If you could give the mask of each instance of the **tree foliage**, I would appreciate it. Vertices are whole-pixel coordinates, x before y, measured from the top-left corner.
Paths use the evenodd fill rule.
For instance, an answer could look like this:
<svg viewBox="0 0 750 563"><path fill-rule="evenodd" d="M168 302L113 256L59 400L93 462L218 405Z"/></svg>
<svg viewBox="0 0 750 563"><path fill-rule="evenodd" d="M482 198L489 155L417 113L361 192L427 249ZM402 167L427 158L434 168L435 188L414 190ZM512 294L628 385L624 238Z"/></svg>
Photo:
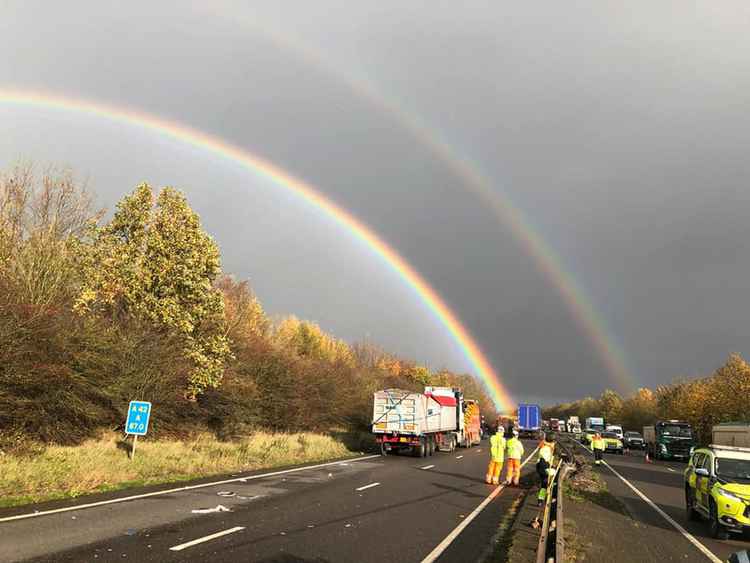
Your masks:
<svg viewBox="0 0 750 563"><path fill-rule="evenodd" d="M659 386L654 390L641 388L631 395L623 398L613 391L607 390L598 399L588 398L573 402L560 404L544 409L544 417L566 418L571 415L577 415L583 419L593 416L604 416L609 422L622 424L626 429L642 431L643 426L652 424L659 419L676 419L688 421L696 430L699 439L706 443L711 439L712 426L721 422L750 421L750 366L739 354L731 354L725 363L710 376L692 380L680 380L668 385Z"/></svg>
<svg viewBox="0 0 750 563"><path fill-rule="evenodd" d="M373 391L391 386L420 391L424 385L461 386L467 398L477 399L488 421L497 415L484 386L470 375L433 370L367 342L350 344L325 332L315 323L288 316L273 324L247 282L220 273L220 252L181 193L168 187L156 193L145 183L121 200L110 220L102 223L103 213L93 207L91 195L69 170L50 170L38 175L32 166L20 166L0 178L0 446L30 439L66 443L79 441L104 426L117 428L129 399L151 400L156 413L150 432L160 435L211 429L221 437L239 436L260 427L284 431L369 428Z"/></svg>
<svg viewBox="0 0 750 563"><path fill-rule="evenodd" d="M83 284L74 308L79 312L119 317L130 316L147 321L160 330L179 336L183 342L185 357L192 363L187 378L187 393L192 397L220 384L230 351L225 325L224 299L222 292L213 285L220 273L219 248L201 228L198 216L190 209L184 196L172 188L164 188L155 199L150 185L143 184L121 201L111 221L103 227L92 230L92 243L81 245L81 261L84 273Z"/></svg>

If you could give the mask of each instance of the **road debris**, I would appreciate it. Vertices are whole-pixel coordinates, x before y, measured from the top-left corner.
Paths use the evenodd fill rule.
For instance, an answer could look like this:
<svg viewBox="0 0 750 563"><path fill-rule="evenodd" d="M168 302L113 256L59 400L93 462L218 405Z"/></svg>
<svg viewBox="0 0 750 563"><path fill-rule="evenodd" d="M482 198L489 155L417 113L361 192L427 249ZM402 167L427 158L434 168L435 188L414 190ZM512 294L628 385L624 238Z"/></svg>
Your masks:
<svg viewBox="0 0 750 563"><path fill-rule="evenodd" d="M232 512L232 510L222 505L218 505L214 508L209 508L193 509L191 513L200 514L212 513L225 512Z"/></svg>

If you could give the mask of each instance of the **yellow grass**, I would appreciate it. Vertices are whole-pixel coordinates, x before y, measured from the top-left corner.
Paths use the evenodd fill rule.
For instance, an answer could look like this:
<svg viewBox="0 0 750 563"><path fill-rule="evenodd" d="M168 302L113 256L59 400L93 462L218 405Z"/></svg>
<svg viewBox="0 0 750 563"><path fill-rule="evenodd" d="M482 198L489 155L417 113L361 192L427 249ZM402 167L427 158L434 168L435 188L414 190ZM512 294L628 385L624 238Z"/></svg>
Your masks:
<svg viewBox="0 0 750 563"><path fill-rule="evenodd" d="M209 435L202 435L187 441L167 440L151 441L139 437L134 460L129 459L121 436L110 435L75 446L49 446L32 456L1 455L0 463L0 508L135 486L186 480L207 476L311 462L318 462L355 455L340 442L329 436L308 433L278 434L257 432L239 441L221 442Z"/></svg>

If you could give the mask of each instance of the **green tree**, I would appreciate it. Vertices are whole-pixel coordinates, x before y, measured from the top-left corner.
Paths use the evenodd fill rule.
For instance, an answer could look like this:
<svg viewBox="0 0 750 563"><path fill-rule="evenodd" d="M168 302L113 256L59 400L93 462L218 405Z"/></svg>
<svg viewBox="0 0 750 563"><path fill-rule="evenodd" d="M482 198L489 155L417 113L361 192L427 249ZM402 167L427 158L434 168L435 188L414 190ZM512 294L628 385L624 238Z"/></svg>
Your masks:
<svg viewBox="0 0 750 563"><path fill-rule="evenodd" d="M221 291L212 286L220 273L219 250L213 240L202 230L198 216L189 206L183 194L171 188L164 188L155 200L150 185L142 184L119 203L115 215L106 226L91 230L91 243L82 245L80 251L84 280L75 307L78 312L109 315L113 317L130 316L146 320L159 329L179 336L182 341L184 357L192 364L187 377L186 395L193 398L206 390L220 384L226 362L230 355L229 343L226 336L224 304Z"/></svg>

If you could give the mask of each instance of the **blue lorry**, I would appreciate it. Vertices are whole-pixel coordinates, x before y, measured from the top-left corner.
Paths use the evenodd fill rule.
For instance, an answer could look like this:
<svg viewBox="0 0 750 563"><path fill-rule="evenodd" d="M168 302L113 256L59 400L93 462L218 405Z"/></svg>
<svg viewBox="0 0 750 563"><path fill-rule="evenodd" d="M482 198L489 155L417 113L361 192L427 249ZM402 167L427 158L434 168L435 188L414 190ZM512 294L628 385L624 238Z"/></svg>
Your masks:
<svg viewBox="0 0 750 563"><path fill-rule="evenodd" d="M523 438L536 438L539 436L541 429L541 409L539 405L535 404L519 404L518 409L518 424L519 436Z"/></svg>

